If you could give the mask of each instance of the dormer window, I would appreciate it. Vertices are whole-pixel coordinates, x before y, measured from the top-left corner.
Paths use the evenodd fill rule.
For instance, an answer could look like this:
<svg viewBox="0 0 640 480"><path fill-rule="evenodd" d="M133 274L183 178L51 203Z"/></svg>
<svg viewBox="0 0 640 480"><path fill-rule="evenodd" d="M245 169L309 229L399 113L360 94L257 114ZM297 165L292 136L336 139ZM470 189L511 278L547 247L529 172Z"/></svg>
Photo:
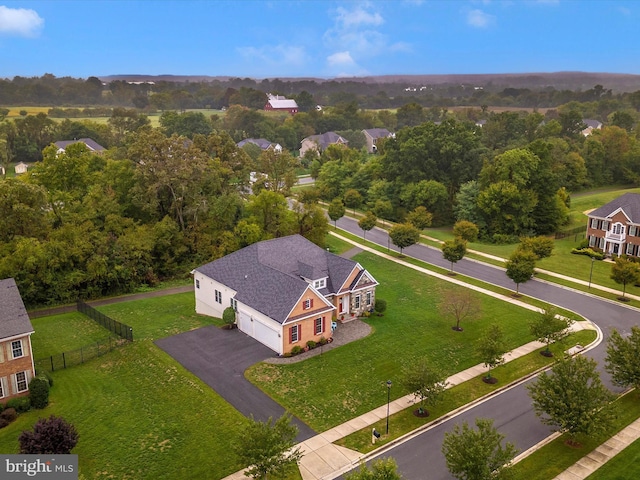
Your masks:
<svg viewBox="0 0 640 480"><path fill-rule="evenodd" d="M315 280L313 283L314 288L319 289L325 288L326 286L326 278L321 278L323 279Z"/></svg>

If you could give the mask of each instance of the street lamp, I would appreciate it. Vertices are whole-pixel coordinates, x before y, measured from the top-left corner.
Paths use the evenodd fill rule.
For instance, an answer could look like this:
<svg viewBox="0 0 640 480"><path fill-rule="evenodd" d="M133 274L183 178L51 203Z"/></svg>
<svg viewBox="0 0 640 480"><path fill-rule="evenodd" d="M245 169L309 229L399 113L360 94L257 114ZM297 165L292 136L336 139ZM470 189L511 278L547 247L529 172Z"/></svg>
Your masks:
<svg viewBox="0 0 640 480"><path fill-rule="evenodd" d="M387 410L386 429L386 433L388 436L389 430L389 414L390 394L390 390L392 385L392 381L388 379L386 383L388 395Z"/></svg>
<svg viewBox="0 0 640 480"><path fill-rule="evenodd" d="M593 267L595 260L595 258L593 257L591 257L591 267L590 272L589 283L588 287L590 290L591 283L592 281Z"/></svg>

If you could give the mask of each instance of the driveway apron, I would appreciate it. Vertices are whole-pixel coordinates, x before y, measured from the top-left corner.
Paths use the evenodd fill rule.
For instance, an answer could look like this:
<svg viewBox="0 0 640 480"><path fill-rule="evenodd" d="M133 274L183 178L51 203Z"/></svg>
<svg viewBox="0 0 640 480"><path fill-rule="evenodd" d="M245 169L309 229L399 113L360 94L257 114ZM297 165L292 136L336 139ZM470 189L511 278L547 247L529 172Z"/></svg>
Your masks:
<svg viewBox="0 0 640 480"><path fill-rule="evenodd" d="M273 356L275 352L238 330L223 330L215 326L209 326L155 341L158 346L213 389L222 397L245 416L253 415L256 420L265 421L271 416L274 420L285 414L285 409L255 386L244 377L244 371L252 365ZM308 439L316 434L311 428L295 417L292 421L299 427L298 442Z"/></svg>

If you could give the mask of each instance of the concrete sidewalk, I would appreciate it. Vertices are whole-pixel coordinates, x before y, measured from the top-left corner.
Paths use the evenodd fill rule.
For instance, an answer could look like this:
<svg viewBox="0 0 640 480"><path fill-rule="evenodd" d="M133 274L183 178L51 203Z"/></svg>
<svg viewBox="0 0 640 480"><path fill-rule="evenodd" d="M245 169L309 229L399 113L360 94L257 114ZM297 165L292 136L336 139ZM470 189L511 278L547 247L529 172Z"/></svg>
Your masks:
<svg viewBox="0 0 640 480"><path fill-rule="evenodd" d="M581 480L586 478L636 440L640 438L640 418L615 435L556 477L554 480Z"/></svg>
<svg viewBox="0 0 640 480"><path fill-rule="evenodd" d="M372 454L363 454L332 443L355 432L368 427L386 418L387 414L387 405L383 405L373 410L317 435L299 444L303 453L299 466L303 480L330 480L358 466L359 462ZM449 388L474 378L487 372L487 368L482 365L477 365L453 375L447 379ZM392 415L415 405L418 401L415 396L410 394L392 401L389 405L389 414ZM506 354L504 359L508 362L544 347L541 342L530 342ZM588 322L576 322L570 327L574 331L595 328ZM239 480L245 478L242 470L224 478L224 480ZM422 428L428 428L429 424L425 424Z"/></svg>

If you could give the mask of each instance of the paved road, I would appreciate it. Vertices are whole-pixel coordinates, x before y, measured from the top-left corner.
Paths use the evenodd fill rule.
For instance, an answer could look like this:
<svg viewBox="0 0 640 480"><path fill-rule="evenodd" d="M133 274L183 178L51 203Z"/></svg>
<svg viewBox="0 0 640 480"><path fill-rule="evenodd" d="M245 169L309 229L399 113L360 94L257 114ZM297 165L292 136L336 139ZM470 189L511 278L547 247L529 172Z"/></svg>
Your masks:
<svg viewBox="0 0 640 480"><path fill-rule="evenodd" d="M265 421L270 417L277 419L285 412L284 408L247 380L244 376L244 372L249 366L273 356L273 351L237 329L231 330L223 330L215 326L208 326L199 329L157 340L156 344L213 389L229 403L246 416L253 415L256 420ZM296 440L300 442L312 437L316 434L311 428L295 417L293 422L300 428Z"/></svg>
<svg viewBox="0 0 640 480"><path fill-rule="evenodd" d="M441 448L444 432L451 430L454 424L466 420L473 425L473 419L481 417L494 419L494 425L522 452L550 435L550 429L542 424L535 415L525 385L522 384L473 408L457 418L444 422L436 427L389 451L384 456L392 456L397 460L400 471L407 480L447 480L453 478L447 470ZM629 332L631 327L640 323L640 311L593 296L535 279L520 286L521 293L574 311L588 318L600 327L606 339L613 328L623 332ZM455 271L505 288L514 289L515 285L505 274L503 269L465 259L455 264ZM406 254L448 269L451 264L443 259L440 250L421 245L415 245L403 250ZM339 227L358 235L363 234L354 219L344 217L337 222ZM385 231L375 229L367 233L367 240L388 246L388 236ZM606 341L588 353L602 367L606 353ZM608 376L603 371L603 381L612 388ZM398 249L389 244L392 250Z"/></svg>

